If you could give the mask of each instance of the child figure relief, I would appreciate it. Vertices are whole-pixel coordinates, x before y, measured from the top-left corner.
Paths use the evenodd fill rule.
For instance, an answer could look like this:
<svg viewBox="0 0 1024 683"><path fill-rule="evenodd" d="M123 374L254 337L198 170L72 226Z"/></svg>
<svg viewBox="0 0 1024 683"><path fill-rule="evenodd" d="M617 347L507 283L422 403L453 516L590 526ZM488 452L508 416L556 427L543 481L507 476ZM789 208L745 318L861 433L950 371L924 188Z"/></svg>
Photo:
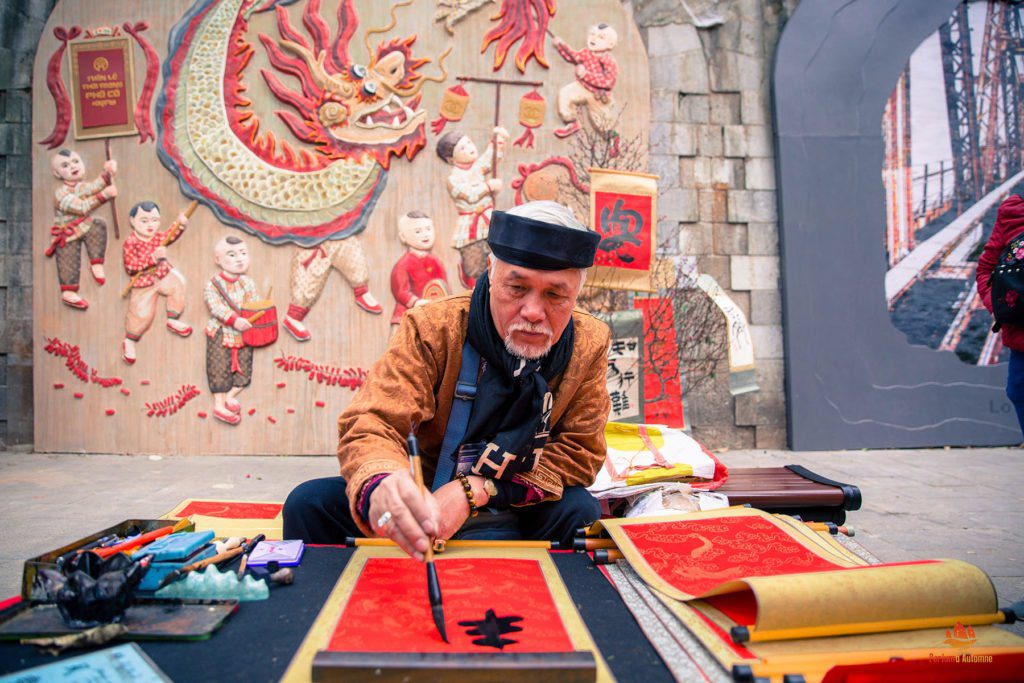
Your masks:
<svg viewBox="0 0 1024 683"><path fill-rule="evenodd" d="M237 398L241 391L251 383L253 364L253 348L245 343L241 334L254 327L243 311L244 304L260 300L255 283L247 274L250 264L250 256L247 244L239 237L230 234L214 246L214 261L220 270L204 286L203 297L211 316L205 329L207 339L206 366L208 383L215 402L213 413L214 418L229 425L238 425L242 418L242 408Z"/></svg>
<svg viewBox="0 0 1024 683"><path fill-rule="evenodd" d="M475 284L475 280L486 270L488 251L486 240L496 196L503 188L503 181L495 177L488 178L503 155L510 134L503 127L494 127L493 139L481 154L472 140L460 131L454 130L442 135L437 144L437 155L452 168L447 179L447 187L458 211L458 218L452 244L460 253L459 278L464 287L471 289Z"/></svg>
<svg viewBox="0 0 1024 683"><path fill-rule="evenodd" d="M391 288L396 304L391 320L392 331L400 322L405 310L450 293L445 269L441 261L432 252L436 236L432 219L422 211L414 210L402 216L398 223L399 238L406 248L406 252L395 264L391 272Z"/></svg>
<svg viewBox="0 0 1024 683"><path fill-rule="evenodd" d="M310 340L312 335L303 320L323 293L332 271L337 270L350 285L357 306L368 313L378 315L382 313L383 309L369 288L369 265L360 237L356 235L340 240L329 240L315 247L296 249L292 259L290 280L291 286L291 301L282 324L295 340L302 342Z"/></svg>
<svg viewBox="0 0 1024 683"><path fill-rule="evenodd" d="M568 62L575 65L575 81L562 87L559 92L558 101L559 116L568 125L555 131L556 137L565 138L578 132L581 126L578 113L580 107L584 108L591 126L598 132L607 133L613 125L612 111L613 101L611 94L617 79L618 65L611 52L617 45L618 37L615 29L605 23L598 23L589 29L586 47L577 51L572 49L563 39L556 37L552 41L560 55Z"/></svg>
<svg viewBox="0 0 1024 683"><path fill-rule="evenodd" d="M185 276L168 261L167 247L175 242L184 234L188 221L185 213L180 213L174 223L165 231L161 231L161 214L156 202L144 201L133 206L129 213L129 221L132 231L123 242L123 260L125 271L131 278L129 289L129 304L125 322L125 337L122 348L122 356L125 363L132 364L137 360L136 345L151 326L156 316L159 299L165 299L166 327L172 333L181 337L189 337L193 328L180 320L185 307Z"/></svg>
<svg viewBox="0 0 1024 683"><path fill-rule="evenodd" d="M107 238L106 221L91 215L97 208L118 195L113 180L117 172L117 163L113 160L105 161L101 175L90 181L85 179L85 166L77 152L61 148L51 160L53 175L63 183L55 192L55 217L51 230L52 242L45 252L47 257L55 257L62 303L74 309L87 310L89 303L79 295L82 244L85 246L93 278L101 286L105 281L104 263Z"/></svg>

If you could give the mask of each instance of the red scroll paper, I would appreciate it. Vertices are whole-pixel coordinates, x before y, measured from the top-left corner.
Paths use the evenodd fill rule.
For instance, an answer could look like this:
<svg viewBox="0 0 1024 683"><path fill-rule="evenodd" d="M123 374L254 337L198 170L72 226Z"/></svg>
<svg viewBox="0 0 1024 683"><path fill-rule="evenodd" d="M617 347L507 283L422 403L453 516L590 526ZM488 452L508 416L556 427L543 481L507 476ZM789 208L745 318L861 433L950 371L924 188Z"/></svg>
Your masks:
<svg viewBox="0 0 1024 683"><path fill-rule="evenodd" d="M345 652L449 652L484 653L498 650L473 644L474 639L458 621L483 620L488 609L493 609L497 617L518 616L523 620L515 624L524 630L502 636L518 642L503 647L503 652L565 652L573 649L538 563L531 560L508 560L496 558L435 559L439 581L443 591L445 618L450 645L442 641L433 622L428 599L425 564L409 558L371 558L366 563L326 649Z"/></svg>
<svg viewBox="0 0 1024 683"><path fill-rule="evenodd" d="M730 508L680 516L602 520L603 525L636 570L650 585L679 600L687 600L707 594L729 582L756 576L769 576L826 571L860 566L864 564L824 543L805 527L794 526L759 510L740 508Z"/></svg>
<svg viewBox="0 0 1024 683"><path fill-rule="evenodd" d="M652 291L651 272L655 257L657 212L656 208L657 190L657 176L647 174L599 169L591 169L590 205L591 209L590 226L601 235L592 275L588 279L588 284L614 289Z"/></svg>
<svg viewBox="0 0 1024 683"><path fill-rule="evenodd" d="M512 548L450 548L434 557L442 592L445 621L450 644L443 643L434 625L426 592L426 567L395 548L361 547L353 555L286 672L283 681L307 680L316 653L378 653L400 655L468 654L472 655L537 654L592 652L596 664L598 682L613 680L607 667L583 623L553 562L545 550ZM523 630L501 633L501 639L515 641L500 648L472 643L481 636L466 633L474 627L459 625L460 621L485 621L489 609L497 617L522 617L514 624Z"/></svg>

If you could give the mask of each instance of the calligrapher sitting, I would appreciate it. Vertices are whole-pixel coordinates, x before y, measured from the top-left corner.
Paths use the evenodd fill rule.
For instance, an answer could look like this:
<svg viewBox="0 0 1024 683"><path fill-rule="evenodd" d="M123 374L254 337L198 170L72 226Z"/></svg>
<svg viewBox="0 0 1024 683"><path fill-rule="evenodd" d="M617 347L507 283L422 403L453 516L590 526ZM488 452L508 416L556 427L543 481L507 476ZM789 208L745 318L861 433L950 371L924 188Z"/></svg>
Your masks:
<svg viewBox="0 0 1024 683"><path fill-rule="evenodd" d="M284 506L284 536L314 543L341 543L346 536L380 536L389 538L420 560L430 538L553 540L569 544L576 529L599 518L599 505L585 488L592 483L607 456L604 430L610 406L605 377L610 332L604 323L574 307L600 240L564 206L550 201L535 201L493 215L488 241L492 252L490 265L473 290L408 310L384 355L374 366L348 408L340 414L338 454L341 476L306 481L291 492ZM406 436L415 430L423 454L424 482L433 482L432 494L424 496L413 482L406 453Z"/></svg>

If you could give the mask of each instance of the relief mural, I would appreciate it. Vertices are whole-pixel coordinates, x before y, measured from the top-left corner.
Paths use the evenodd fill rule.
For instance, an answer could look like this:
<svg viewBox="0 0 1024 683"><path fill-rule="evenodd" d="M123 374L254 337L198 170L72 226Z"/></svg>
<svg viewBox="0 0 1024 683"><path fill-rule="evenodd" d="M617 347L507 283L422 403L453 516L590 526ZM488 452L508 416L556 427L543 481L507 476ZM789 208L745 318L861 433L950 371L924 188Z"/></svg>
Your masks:
<svg viewBox="0 0 1024 683"><path fill-rule="evenodd" d="M401 0L389 3L366 0L61 0L38 47L34 109L35 319L40 361L35 365L38 450L152 453L330 453L336 440L335 418L384 349L404 310L470 288L486 267L490 212L537 198L561 200L602 233L602 264L581 304L600 314L634 311L632 338L653 345L635 356L656 359L658 366L628 369L617 356L610 361L610 381L627 396L664 422L683 427L679 351L674 324L681 310L656 311L664 291L652 273L678 265L656 255L657 179L646 174L649 91L646 50L629 13L617 0L500 0Z"/></svg>

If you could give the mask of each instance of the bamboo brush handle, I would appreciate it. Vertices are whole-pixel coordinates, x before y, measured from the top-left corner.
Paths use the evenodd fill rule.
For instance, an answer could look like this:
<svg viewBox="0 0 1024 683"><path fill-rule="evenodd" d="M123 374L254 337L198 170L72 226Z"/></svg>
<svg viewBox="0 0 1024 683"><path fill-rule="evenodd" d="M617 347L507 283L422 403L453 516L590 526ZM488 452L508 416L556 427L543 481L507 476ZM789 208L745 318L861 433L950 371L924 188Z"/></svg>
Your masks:
<svg viewBox="0 0 1024 683"><path fill-rule="evenodd" d="M415 483L425 498L428 493L425 487L422 470L420 455L410 455L411 468ZM428 548L424 555L425 561L429 562L433 561L434 557L433 544L432 539L428 539Z"/></svg>

